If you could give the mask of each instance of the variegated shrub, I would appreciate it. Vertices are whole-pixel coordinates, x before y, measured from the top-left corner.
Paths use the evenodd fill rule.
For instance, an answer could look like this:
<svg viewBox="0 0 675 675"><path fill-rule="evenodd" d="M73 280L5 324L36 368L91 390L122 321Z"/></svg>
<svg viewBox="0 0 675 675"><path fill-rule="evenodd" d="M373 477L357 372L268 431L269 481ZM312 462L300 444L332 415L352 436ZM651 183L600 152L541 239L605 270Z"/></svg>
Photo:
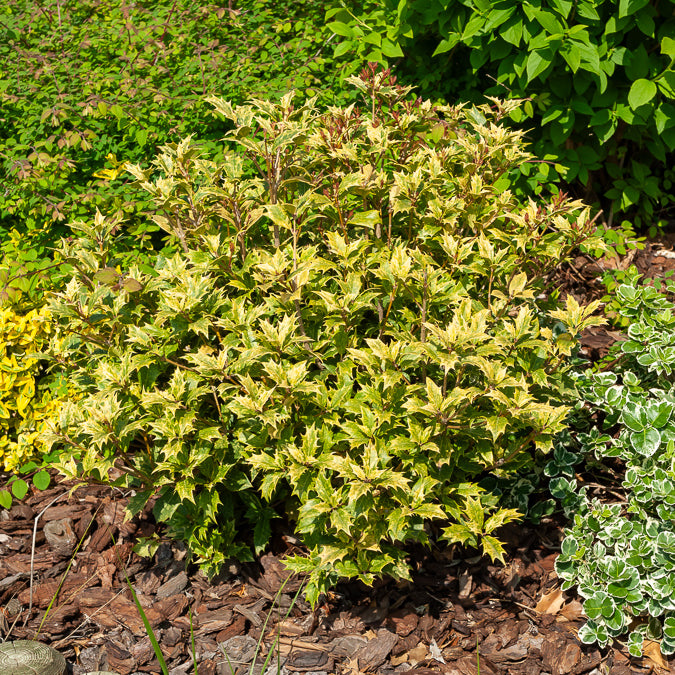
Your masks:
<svg viewBox="0 0 675 675"><path fill-rule="evenodd" d="M519 514L499 507L475 485L487 472L505 474L531 460L534 448L548 450L568 411L561 403L566 359L594 308L579 308L571 298L563 309L543 296L547 275L592 232L586 209L561 197L544 204L518 204L508 189L510 170L529 159L520 134L499 124L516 104L493 101L478 108L438 107L412 98L385 73L369 69L352 83L362 91L365 106L319 112L311 101L294 108L290 94L278 104L258 100L238 108L216 98L209 102L232 124L221 161L203 160L191 139L165 148L151 169L128 167L156 204L155 219L179 247L176 256L158 258L153 271L118 269L109 250L118 225L103 218L78 225L81 237L61 245L61 253L77 270L64 291L49 303L58 326L51 351L83 398L65 407L49 441L64 446L61 467L64 473L135 486L134 510L158 494L154 511L211 572L229 556L266 546L274 514L291 516L309 554L287 560L291 568L311 573L308 595L312 600L339 577L408 577L405 542L429 541L428 521L439 520L446 540L481 546L495 559L505 553L493 531Z"/></svg>

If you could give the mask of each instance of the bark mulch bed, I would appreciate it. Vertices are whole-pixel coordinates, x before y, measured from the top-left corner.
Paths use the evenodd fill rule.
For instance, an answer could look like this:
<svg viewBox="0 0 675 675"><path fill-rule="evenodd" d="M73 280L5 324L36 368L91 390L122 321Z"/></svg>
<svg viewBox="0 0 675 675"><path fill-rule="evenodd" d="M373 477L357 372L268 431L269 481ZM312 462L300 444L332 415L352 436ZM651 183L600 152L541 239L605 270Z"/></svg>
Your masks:
<svg viewBox="0 0 675 675"><path fill-rule="evenodd" d="M109 669L122 675L162 672L125 580L125 568L156 634L171 674L194 673L190 642L191 614L199 675L303 673L326 674L390 673L472 675L512 674L588 675L671 672L655 644L647 647L648 658L633 661L619 642L605 650L580 644L575 634L582 622L579 600L561 593L553 568L562 530L552 521L533 528L521 524L502 533L509 546L506 566L481 559L463 559L456 548L415 551L414 583L381 582L372 589L355 583L340 586L314 610L300 597L292 604L302 579L291 578L273 602L287 574L280 559L295 546L293 536L278 537L273 550L254 564L233 566L223 577L210 582L192 565L187 565L185 549L178 543L164 542L152 559L138 557L131 549L138 537L151 535L155 528L150 515L124 524L123 510L128 497L103 486L80 487L69 497L70 484L64 483L0 512L0 637L10 640L37 638L63 653L74 675ZM273 658L263 672L263 660L278 637ZM31 554L33 558L33 582L31 591ZM84 534L81 548L74 550Z"/></svg>

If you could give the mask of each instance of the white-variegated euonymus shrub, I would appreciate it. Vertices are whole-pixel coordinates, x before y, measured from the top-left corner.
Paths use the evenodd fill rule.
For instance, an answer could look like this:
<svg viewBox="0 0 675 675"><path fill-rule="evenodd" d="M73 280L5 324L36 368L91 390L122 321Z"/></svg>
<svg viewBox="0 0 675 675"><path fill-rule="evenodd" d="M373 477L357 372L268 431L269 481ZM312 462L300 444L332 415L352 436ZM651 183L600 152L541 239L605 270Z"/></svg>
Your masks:
<svg viewBox="0 0 675 675"><path fill-rule="evenodd" d="M576 586L584 600L583 608L588 620L578 634L584 642L605 645L627 633L629 652L641 657L644 639L660 640L663 654L675 654L675 306L664 292L634 280L617 288L615 303L621 316L629 321L626 339L616 344L610 354L611 370L581 375L579 385L587 410L603 422L577 435L580 453L602 464L619 460L624 468L622 483L606 493L606 500L588 498L588 486L578 484L572 472L554 479L551 484L553 494L561 500L567 514L575 516L556 562L557 573L563 580L563 590ZM671 280L665 289L672 298L675 286Z"/></svg>
<svg viewBox="0 0 675 675"><path fill-rule="evenodd" d="M592 230L587 211L561 197L547 204L518 204L508 189L510 169L529 159L520 134L498 123L514 106L497 102L472 109L440 107L412 99L384 73L367 72L352 81L364 94L365 106L319 112L310 101L294 109L290 95L277 104L260 101L236 109L218 98L210 101L232 125L222 161L205 161L190 140L165 148L152 169L129 168L156 204L155 219L179 245L177 255L158 258L153 270L117 269L109 251L118 224L102 218L79 226L79 238L61 245L61 254L76 270L66 289L49 303L58 328L51 351L82 398L65 407L49 441L64 447L61 468L66 474L135 486L134 511L158 495L153 511L211 572L229 556L246 556L246 544L264 548L275 512L291 514L309 553L286 561L295 570L310 572L310 599L340 578L408 577L403 543L428 540L427 520L445 521L445 539L478 546L497 559L504 552L493 531L518 513L497 507L475 484L488 472L509 473L531 457L533 448L548 449L568 410L561 402L566 359L581 328L594 320L570 299L565 309L543 299L544 279Z"/></svg>

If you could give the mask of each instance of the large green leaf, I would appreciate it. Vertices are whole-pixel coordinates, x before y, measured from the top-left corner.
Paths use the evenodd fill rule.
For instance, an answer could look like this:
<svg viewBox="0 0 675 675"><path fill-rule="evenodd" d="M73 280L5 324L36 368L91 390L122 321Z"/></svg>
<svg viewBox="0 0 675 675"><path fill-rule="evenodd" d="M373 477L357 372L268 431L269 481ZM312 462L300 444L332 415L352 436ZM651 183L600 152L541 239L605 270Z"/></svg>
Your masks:
<svg viewBox="0 0 675 675"><path fill-rule="evenodd" d="M546 70L551 65L553 54L550 49L541 49L530 52L527 59L527 81L530 82Z"/></svg>
<svg viewBox="0 0 675 675"><path fill-rule="evenodd" d="M655 82L644 78L640 78L632 83L628 96L628 101L630 106L634 110L650 102L654 97L656 95L657 89Z"/></svg>

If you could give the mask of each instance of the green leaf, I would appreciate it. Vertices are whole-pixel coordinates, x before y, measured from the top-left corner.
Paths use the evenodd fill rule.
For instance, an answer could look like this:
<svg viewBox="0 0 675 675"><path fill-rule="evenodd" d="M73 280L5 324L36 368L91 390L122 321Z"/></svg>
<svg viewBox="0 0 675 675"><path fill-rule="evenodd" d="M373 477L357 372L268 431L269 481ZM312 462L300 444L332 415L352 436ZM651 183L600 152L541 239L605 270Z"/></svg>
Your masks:
<svg viewBox="0 0 675 675"><path fill-rule="evenodd" d="M290 230L292 229L292 224L288 214L281 204L275 203L277 204L269 204L265 205L265 210L266 214L275 225L283 229Z"/></svg>
<svg viewBox="0 0 675 675"><path fill-rule="evenodd" d="M600 16L595 8L596 0L590 2L587 0L581 0L578 4L576 9L579 15L583 18L593 21L600 21Z"/></svg>
<svg viewBox="0 0 675 675"><path fill-rule="evenodd" d="M262 554L269 542L271 534L271 528L270 519L262 514L256 521L253 534L253 542L256 555Z"/></svg>
<svg viewBox="0 0 675 675"><path fill-rule="evenodd" d="M661 40L660 46L661 48L661 53L668 56L672 59L675 59L675 39L668 36L664 36Z"/></svg>
<svg viewBox="0 0 675 675"><path fill-rule="evenodd" d="M19 469L19 473L24 474L28 473L34 470L38 467L37 463L34 461L30 461L25 464L22 465Z"/></svg>
<svg viewBox="0 0 675 675"><path fill-rule="evenodd" d="M12 505L12 497L11 493L7 490L0 490L0 506L6 509L10 509Z"/></svg>
<svg viewBox="0 0 675 675"><path fill-rule="evenodd" d="M28 492L29 488L27 483L22 479L18 479L12 483L11 489L13 494L16 499L20 500L24 498Z"/></svg>
<svg viewBox="0 0 675 675"><path fill-rule="evenodd" d="M338 507L331 512L331 523L337 532L341 531L350 536L352 535L352 524L353 526L352 518L347 509Z"/></svg>
<svg viewBox="0 0 675 675"><path fill-rule="evenodd" d="M333 52L333 57L338 58L343 55L350 51L355 45L350 41L341 41L335 48Z"/></svg>
<svg viewBox="0 0 675 675"><path fill-rule="evenodd" d="M403 57L404 54L399 44L391 41L387 39L383 39L381 47L382 53L386 56L390 58L394 58Z"/></svg>
<svg viewBox="0 0 675 675"><path fill-rule="evenodd" d="M142 147L146 144L148 136L148 129L137 129L135 133L136 142Z"/></svg>
<svg viewBox="0 0 675 675"><path fill-rule="evenodd" d="M660 103L657 109L656 109L654 117L657 130L660 135L667 129L675 126L675 106L664 101Z"/></svg>
<svg viewBox="0 0 675 675"><path fill-rule="evenodd" d="M609 617L613 615L616 607L614 602L604 591L598 591L595 595L587 599L583 604L583 612L591 619L597 619L603 617Z"/></svg>
<svg viewBox="0 0 675 675"><path fill-rule="evenodd" d="M563 27L553 13L535 8L534 13L536 19L543 28L550 34L557 34L562 33Z"/></svg>
<svg viewBox="0 0 675 675"><path fill-rule="evenodd" d="M558 13L565 19L567 19L571 11L573 4L572 0L552 0L552 3Z"/></svg>
<svg viewBox="0 0 675 675"><path fill-rule="evenodd" d="M634 432L630 434L630 443L635 450L642 455L647 456L652 456L659 449L661 442L661 435L657 429L650 428L645 430L642 432Z"/></svg>
<svg viewBox="0 0 675 675"><path fill-rule="evenodd" d="M456 523L449 526L443 530L443 539L451 543L458 542L464 545L476 546L478 542L476 535L473 531L463 524Z"/></svg>
<svg viewBox="0 0 675 675"><path fill-rule="evenodd" d="M365 43L373 44L379 47L382 43L382 37L379 33L375 32L371 32L363 36L362 41Z"/></svg>
<svg viewBox="0 0 675 675"><path fill-rule="evenodd" d="M474 13L464 28L461 38L463 42L467 42L472 37L480 33L484 30L485 18L479 13Z"/></svg>
<svg viewBox="0 0 675 675"><path fill-rule="evenodd" d="M478 533L482 531L484 522L485 514L483 506L480 499L469 497L466 500L464 505L468 521L467 525L474 531Z"/></svg>
<svg viewBox="0 0 675 675"><path fill-rule="evenodd" d="M663 628L663 632L666 637L672 639L670 640L675 640L675 617L670 616L665 618Z"/></svg>
<svg viewBox="0 0 675 675"><path fill-rule="evenodd" d="M592 43L586 43L575 41L574 45L581 55L581 67L589 72L600 77L605 76L605 75L601 68L598 47Z"/></svg>
<svg viewBox="0 0 675 675"><path fill-rule="evenodd" d="M550 49L532 50L527 59L527 81L528 83L547 69L551 63L553 54Z"/></svg>
<svg viewBox="0 0 675 675"><path fill-rule="evenodd" d="M650 102L656 94L657 88L655 82L642 78L633 82L628 95L628 102L632 109L634 110Z"/></svg>
<svg viewBox="0 0 675 675"><path fill-rule="evenodd" d="M49 473L43 470L34 475L32 481L35 487L40 490L45 490L49 487L51 479Z"/></svg>
<svg viewBox="0 0 675 675"><path fill-rule="evenodd" d="M626 74L631 80L635 80L648 77L650 65L650 57L644 45L640 44L637 48L626 52L624 56L624 66Z"/></svg>
<svg viewBox="0 0 675 675"><path fill-rule="evenodd" d="M141 557L149 558L154 556L161 542L158 536L156 535L149 537L140 537L132 550Z"/></svg>
<svg viewBox="0 0 675 675"><path fill-rule="evenodd" d="M645 424L643 420L643 407L634 403L628 403L621 413L622 422L631 430L637 432L642 432L645 428Z"/></svg>
<svg viewBox="0 0 675 675"><path fill-rule="evenodd" d="M511 509L501 508L500 510L488 518L483 528L484 532L489 533L509 522L513 522L522 518L522 514L516 509Z"/></svg>
<svg viewBox="0 0 675 675"><path fill-rule="evenodd" d="M481 541L483 552L489 556L492 561L498 560L504 564L504 557L506 552L501 542L497 538L490 535L485 535L481 537Z"/></svg>
<svg viewBox="0 0 675 675"><path fill-rule="evenodd" d="M436 56L449 51L457 45L459 41L459 35L455 33L449 35L446 39L442 39L431 56Z"/></svg>
<svg viewBox="0 0 675 675"><path fill-rule="evenodd" d="M577 44L573 40L565 43L561 52L563 57L570 67L573 73L576 73L581 63L581 59L582 55L581 50Z"/></svg>
<svg viewBox="0 0 675 675"><path fill-rule="evenodd" d="M649 0L619 0L619 8L618 17L621 18L631 15L645 7L649 2Z"/></svg>
<svg viewBox="0 0 675 675"><path fill-rule="evenodd" d="M332 32L340 36L350 38L350 39L354 37L354 33L353 29L349 25L339 21L326 23L326 27Z"/></svg>
<svg viewBox="0 0 675 675"><path fill-rule="evenodd" d="M122 119L125 115L125 113L123 109L120 105L115 104L110 107L110 112L118 119Z"/></svg>
<svg viewBox="0 0 675 675"><path fill-rule="evenodd" d="M512 6L502 9L494 9L489 12L487 20L483 29L487 32L491 32L501 26L513 15L516 6Z"/></svg>
<svg viewBox="0 0 675 675"><path fill-rule="evenodd" d="M348 223L369 228L374 229L376 225L382 223L382 219L380 211L376 210L372 210L368 211L355 213Z"/></svg>

